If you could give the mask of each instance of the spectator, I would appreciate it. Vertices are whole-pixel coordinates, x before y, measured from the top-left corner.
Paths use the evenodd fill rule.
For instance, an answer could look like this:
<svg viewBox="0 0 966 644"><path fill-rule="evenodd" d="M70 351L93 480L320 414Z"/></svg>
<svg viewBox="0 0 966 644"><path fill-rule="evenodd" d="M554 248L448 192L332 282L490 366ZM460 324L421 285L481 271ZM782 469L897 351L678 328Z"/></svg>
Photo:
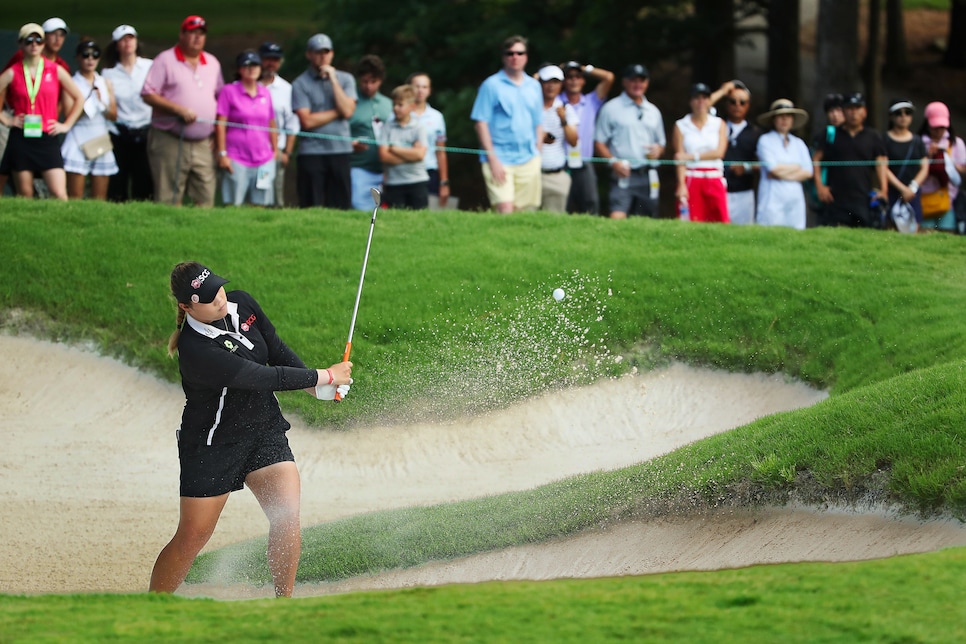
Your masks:
<svg viewBox="0 0 966 644"><path fill-rule="evenodd" d="M14 66L0 73L0 106L5 102L10 105L13 113L0 112L0 122L11 129L7 146L0 164L0 175L12 175L15 190L22 197L32 197L34 193L33 181L35 174L41 174L50 192L55 198L67 200L66 179L58 136L69 132L84 110L84 97L66 69L43 57L44 35L42 26L29 22L19 29L19 42L23 52L22 65ZM72 106L64 122L58 121L58 101L64 97L69 97Z"/></svg>
<svg viewBox="0 0 966 644"><path fill-rule="evenodd" d="M416 96L412 117L425 128L431 146L424 160L429 177L429 194L437 196L439 207L443 208L447 206L450 190L448 159L445 145L447 138L445 120L442 113L428 104L428 98L431 94L431 79L426 72L418 72L410 75L407 81L414 89Z"/></svg>
<svg viewBox="0 0 966 644"><path fill-rule="evenodd" d="M258 82L261 75L261 59L255 51L247 50L236 57L236 80L224 87L217 100L216 147L219 167L222 171L221 192L225 205L241 205L246 202L256 205L269 206L274 203L274 185L277 150L277 126L269 90Z"/></svg>
<svg viewBox="0 0 966 644"><path fill-rule="evenodd" d="M202 16L192 15L183 19L178 44L158 54L148 72L142 91L143 100L153 108L152 127L148 135L148 148L156 201L180 206L185 195L200 206L213 206L216 180L211 138L214 130L217 98L224 85L220 63L212 54L205 52L207 24Z"/></svg>
<svg viewBox="0 0 966 644"><path fill-rule="evenodd" d="M392 91L392 108L394 119L390 120L382 130L380 134L378 151L380 159L385 167L385 188L383 202L392 207L422 210L428 208L428 183L429 177L423 162L428 146L427 135L423 126L410 117L415 104L415 91L410 85L401 85Z"/></svg>
<svg viewBox="0 0 966 644"><path fill-rule="evenodd" d="M889 110L889 118L890 126L884 139L886 151L891 163L887 170L887 177L889 184L889 213L896 213L895 205L900 202L908 205L905 216L893 217L893 223L904 228L904 232L915 232L922 221L922 210L918 187L925 182L929 170L927 149L921 138L913 133L910 128L914 113L914 106L911 101L899 99L892 101Z"/></svg>
<svg viewBox="0 0 966 644"><path fill-rule="evenodd" d="M503 66L500 71L488 77L480 86L471 114L483 153L480 158L490 204L502 215L518 210L532 210L539 207L541 197L540 148L543 138L541 122L541 92L539 83L524 72L528 56L527 39L516 34L503 41Z"/></svg>
<svg viewBox="0 0 966 644"><path fill-rule="evenodd" d="M736 79L725 83L710 97L713 105L723 96L726 96L725 110L728 141L728 147L724 157L724 174L727 184L727 199L729 218L732 224L753 224L755 220L755 182L757 170L756 148L761 132L757 125L748 122L746 118L750 105L750 89L741 81Z"/></svg>
<svg viewBox="0 0 966 644"><path fill-rule="evenodd" d="M42 28L44 32L44 41L42 54L44 58L57 64L70 73L70 67L66 60L61 57L59 53L63 46L69 31L67 24L62 19L54 17L49 19L43 23ZM20 47L8 61L4 67L4 71L23 60L24 50Z"/></svg>
<svg viewBox="0 0 966 644"><path fill-rule="evenodd" d="M278 150L273 190L275 207L285 207L285 171L291 159L297 139L296 135L300 129L300 123L292 108L292 84L277 74L283 62L283 54L281 46L274 42L268 41L261 45L258 52L262 61L260 83L268 89L271 96L275 119L278 128L277 139Z"/></svg>
<svg viewBox="0 0 966 644"><path fill-rule="evenodd" d="M300 142L298 155L297 188L300 207L323 206L340 209L349 209L352 203L350 166L352 150L349 121L356 107L357 95L355 80L351 74L336 70L332 65L334 54L332 41L327 35L319 33L308 39L306 57L310 66L293 82L293 108L300 121L302 131L310 134Z"/></svg>
<svg viewBox="0 0 966 644"><path fill-rule="evenodd" d="M710 89L704 82L692 85L690 103L691 113L676 121L673 133L674 158L680 163L676 166L677 180L676 194L680 217L685 220L708 222L729 223L726 183L723 174L723 158L728 146L727 129L722 118L710 114Z"/></svg>
<svg viewBox="0 0 966 644"><path fill-rule="evenodd" d="M659 109L645 98L649 83L648 70L643 64L632 64L625 69L622 77L623 91L621 95L606 102L599 112L595 130L595 146L596 156L608 159L611 170L609 197L610 218L625 219L629 214L658 217L658 198L651 191L649 172L651 165L648 160L658 159L664 152L666 140L663 118Z"/></svg>
<svg viewBox="0 0 966 644"><path fill-rule="evenodd" d="M930 160L928 174L921 187L923 218L921 229L928 230L939 230L951 232L956 230L956 221L953 204L960 188L961 177L966 173L966 146L961 138L956 135L951 123L948 108L943 102L931 102L925 108L924 113L925 119L918 133L925 146ZM940 202L944 207L937 207Z"/></svg>
<svg viewBox="0 0 966 644"><path fill-rule="evenodd" d="M844 101L845 122L836 128L833 141L826 140L813 156L813 160L819 163L825 161L835 163L827 168L827 182L822 180L820 165L816 165L813 175L819 200L828 206L827 214L830 225L857 227L871 227L880 225L878 212L874 212L869 203L874 200L884 204L887 197L887 153L880 133L863 125L867 114L864 95L857 92L847 96Z"/></svg>
<svg viewBox="0 0 966 644"><path fill-rule="evenodd" d="M571 176L567 171L567 159L564 147L564 142L576 149L578 133L578 118L572 106L564 104L559 97L564 77L563 71L559 66L547 64L538 71L543 97L543 108L542 121L544 136L541 158L542 186L541 210L552 212L566 212L566 206L571 184Z"/></svg>
<svg viewBox="0 0 966 644"><path fill-rule="evenodd" d="M825 142L830 142L834 141L836 130L845 120L843 108L844 98L840 93L831 93L826 96L823 103L823 110L826 115L826 126L821 132L817 133L813 139L812 146L813 161L815 161L815 153L822 148ZM813 209L817 215L817 225L822 226L829 226L835 223L829 219L827 205L818 199L816 184L814 178L806 182L806 194L811 202ZM827 181L827 170L823 166L820 171L823 184Z"/></svg>
<svg viewBox="0 0 966 644"><path fill-rule="evenodd" d="M785 226L803 230L806 226L806 205L802 183L812 176L813 168L808 148L803 140L791 133L808 123L808 115L805 111L794 107L792 101L784 98L772 102L769 111L759 116L758 123L763 129L771 127L771 131L761 135L758 141L756 154L761 163L761 172L758 190L757 223L761 225Z"/></svg>
<svg viewBox="0 0 966 644"><path fill-rule="evenodd" d="M107 200L109 177L118 172L107 123L116 118L117 108L111 83L96 71L101 52L95 41L83 37L76 50L76 58L79 69L72 77L84 97L83 111L75 125L65 137L61 149L67 176L67 187L69 199L80 199L84 197L86 177L90 175L90 196L95 200ZM69 98L64 101L65 107L69 112L72 103Z"/></svg>
<svg viewBox="0 0 966 644"><path fill-rule="evenodd" d="M383 167L377 142L385 124L389 121L393 113L393 102L379 91L385 76L385 68L382 60L376 55L366 55L361 58L357 67L357 81L359 97L355 110L349 120L353 152L351 164L352 207L357 210L369 210L372 205L371 188L380 188L383 181Z"/></svg>
<svg viewBox="0 0 966 644"><path fill-rule="evenodd" d="M140 56L141 48L136 29L129 25L120 25L112 32L112 42L106 47L104 76L112 85L117 105L117 119L108 124L119 171L110 178L107 197L112 201L123 202L128 200L147 201L152 199L154 192L147 150L147 137L151 122L152 109L144 101L140 94L153 60Z"/></svg>
<svg viewBox="0 0 966 644"><path fill-rule="evenodd" d="M569 61L563 65L565 79L563 85L565 100L575 111L579 121L577 154L572 155L568 145L568 162L572 182L567 204L567 213L586 213L595 215L600 213L600 203L595 165L589 160L595 156L594 145L595 126L598 112L606 101L615 79L614 73L589 64L582 65L575 61ZM587 77L598 80L595 88L587 93L583 93Z"/></svg>
<svg viewBox="0 0 966 644"><path fill-rule="evenodd" d="M44 32L44 42L42 54L47 60L56 63L70 74L70 66L59 54L69 30L65 22L59 18L49 18L41 27ZM22 47L18 47L3 69L5 71L16 64L22 63L24 52ZM0 133L2 133L2 140L0 140L0 156L5 151L10 128L0 127ZM2 194L7 181L7 175L0 173L0 194ZM43 185L37 185L38 190L43 190ZM0 110L5 107L0 103Z"/></svg>

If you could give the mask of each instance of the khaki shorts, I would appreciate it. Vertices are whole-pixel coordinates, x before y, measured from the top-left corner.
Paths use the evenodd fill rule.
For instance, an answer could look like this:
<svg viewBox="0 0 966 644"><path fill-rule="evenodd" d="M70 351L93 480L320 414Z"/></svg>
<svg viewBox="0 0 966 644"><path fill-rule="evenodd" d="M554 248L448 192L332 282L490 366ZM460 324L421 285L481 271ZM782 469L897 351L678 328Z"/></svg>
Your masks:
<svg viewBox="0 0 966 644"><path fill-rule="evenodd" d="M178 135L152 128L148 135L148 154L155 190L155 200L159 203L180 205L186 196L197 205L209 207L214 205L216 178L214 157L210 139L196 140L180 140Z"/></svg>
<svg viewBox="0 0 966 644"><path fill-rule="evenodd" d="M515 210L534 210L540 207L541 199L541 161L538 155L523 164L517 165L503 165L507 180L501 185L497 185L494 180L488 163L482 163L482 170L490 203L494 207L499 203L513 203Z"/></svg>

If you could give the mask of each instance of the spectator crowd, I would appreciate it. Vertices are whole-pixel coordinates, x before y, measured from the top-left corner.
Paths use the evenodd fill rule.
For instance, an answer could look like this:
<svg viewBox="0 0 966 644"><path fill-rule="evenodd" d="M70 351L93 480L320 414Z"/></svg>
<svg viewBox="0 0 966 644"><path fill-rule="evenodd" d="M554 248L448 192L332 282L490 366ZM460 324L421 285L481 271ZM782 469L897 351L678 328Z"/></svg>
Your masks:
<svg viewBox="0 0 966 644"><path fill-rule="evenodd" d="M334 68L334 40L320 32L306 41L306 70L290 82L279 75L284 49L271 41L236 55L231 82L226 82L220 61L206 49L208 22L196 14L182 20L176 44L151 59L143 57L135 26L118 25L105 47L83 35L74 53L74 71L60 53L70 28L59 17L21 27L18 50L0 73L1 129L0 189L8 183L19 196L32 197L38 185L58 199L154 200L161 203L212 206L218 193L224 205L284 206L285 171L294 164L297 206L368 210L370 188L379 187L388 206L415 209L452 204L444 115L429 103L433 82L419 70L384 95L385 65L377 55L362 56L352 73ZM650 76L645 64L629 64L621 71L619 96L609 96L617 78L613 72L577 62L543 63L530 75L527 38L513 35L502 42L500 68L480 85L470 115L478 138L481 173L491 207L501 214L520 210L657 217L661 189L658 167L673 163L676 212L682 220L805 228L809 208L820 225L962 232L966 208L958 190L966 165L966 146L953 130L947 106L936 101L925 106L920 128L913 128L916 107L906 99L891 100L887 132L866 128L867 107L862 93L830 94L824 102L826 125L808 144L793 133L807 125L810 115L787 99L775 99L768 110L750 122L751 89L737 79L714 89L700 82L691 87L688 109L666 132L663 112L647 98ZM606 205L600 197L598 174L606 172Z"/></svg>

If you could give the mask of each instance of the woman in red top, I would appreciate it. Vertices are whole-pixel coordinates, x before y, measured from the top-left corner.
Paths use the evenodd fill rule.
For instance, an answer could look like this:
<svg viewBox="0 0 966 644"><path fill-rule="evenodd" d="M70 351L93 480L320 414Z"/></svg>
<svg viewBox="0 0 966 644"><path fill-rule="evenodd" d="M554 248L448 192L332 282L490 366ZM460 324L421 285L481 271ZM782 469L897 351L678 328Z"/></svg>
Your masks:
<svg viewBox="0 0 966 644"><path fill-rule="evenodd" d="M13 175L15 190L21 197L33 197L33 180L36 173L42 175L52 195L58 199L67 200L66 179L58 135L68 132L80 116L84 107L84 97L65 69L43 58L44 33L40 25L29 23L20 28L19 41L24 55L22 64L13 66L0 74L0 105L5 101L13 108L14 116L0 112L0 122L11 129L6 149L0 165L0 173ZM73 105L64 122L58 121L58 104L62 91L73 100Z"/></svg>

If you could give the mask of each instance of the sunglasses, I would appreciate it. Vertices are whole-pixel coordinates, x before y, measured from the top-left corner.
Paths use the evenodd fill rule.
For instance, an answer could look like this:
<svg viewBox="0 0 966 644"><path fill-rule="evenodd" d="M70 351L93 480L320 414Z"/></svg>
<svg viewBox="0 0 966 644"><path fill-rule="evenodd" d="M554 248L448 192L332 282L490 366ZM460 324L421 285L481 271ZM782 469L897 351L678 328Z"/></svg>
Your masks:
<svg viewBox="0 0 966 644"><path fill-rule="evenodd" d="M509 57L518 56L527 56L527 51L511 50L504 51L504 55Z"/></svg>
<svg viewBox="0 0 966 644"><path fill-rule="evenodd" d="M909 109L901 109L894 112L894 114L902 116L913 116L913 111Z"/></svg>
<svg viewBox="0 0 966 644"><path fill-rule="evenodd" d="M101 55L99 51L93 50L89 50L81 53L79 58L88 59L99 59Z"/></svg>
<svg viewBox="0 0 966 644"><path fill-rule="evenodd" d="M25 38L24 41L27 44L39 44L44 42L44 38L38 35L30 35Z"/></svg>
<svg viewBox="0 0 966 644"><path fill-rule="evenodd" d="M741 106L747 105L749 101L747 100L732 99L728 99L728 103L731 105L743 105Z"/></svg>

